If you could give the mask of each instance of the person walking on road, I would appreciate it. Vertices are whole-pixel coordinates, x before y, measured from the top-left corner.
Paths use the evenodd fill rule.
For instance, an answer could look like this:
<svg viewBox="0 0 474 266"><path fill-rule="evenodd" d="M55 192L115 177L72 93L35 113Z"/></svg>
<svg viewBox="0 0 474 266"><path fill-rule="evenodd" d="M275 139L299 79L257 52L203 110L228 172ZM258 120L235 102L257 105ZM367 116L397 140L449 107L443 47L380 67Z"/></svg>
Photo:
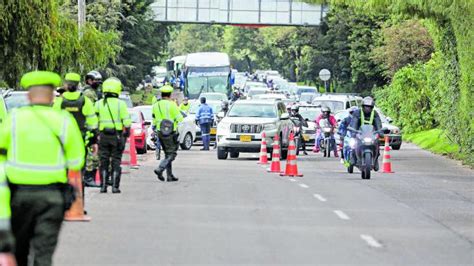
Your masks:
<svg viewBox="0 0 474 266"><path fill-rule="evenodd" d="M130 115L127 109L126 103L118 98L122 90L122 82L118 79L113 77L104 81L103 86L104 98L96 102L95 107L99 120L99 129L100 133L99 138L100 175L101 181L101 193L107 193L108 179L110 174L112 181L112 193L121 193L120 189L121 173L121 162L122 156L125 146L126 140L130 135L131 120Z"/></svg>
<svg viewBox="0 0 474 266"><path fill-rule="evenodd" d="M51 106L54 98L54 89L60 85L61 79L58 74L46 71L33 71L25 74L21 79L20 83L23 88L29 89L28 98L30 105L12 111L0 128L0 163L5 161L5 171L11 187L11 194L12 230L16 243L15 254L18 265L51 265L53 255L57 242L65 211L71 206L74 196L74 192L68 184L67 170L80 171L84 163L84 143L78 126L71 114L63 110L56 110Z"/></svg>
<svg viewBox="0 0 474 266"><path fill-rule="evenodd" d="M189 113L190 106L189 101L187 97L186 97L182 100L184 101L180 104L179 109L183 112L187 114Z"/></svg>
<svg viewBox="0 0 474 266"><path fill-rule="evenodd" d="M14 254L14 240L13 235L11 231L11 217L10 198L11 196L7 181L6 175L4 169L4 164L0 162L0 265L5 266L12 266L16 265Z"/></svg>
<svg viewBox="0 0 474 266"><path fill-rule="evenodd" d="M154 121L154 123L161 146L165 154L165 158L160 163L158 167L154 171L160 181L165 181L163 173L166 169L167 175L167 181L179 181L173 174L172 169L172 163L175 159L177 155L178 145L178 139L177 126L183 119L180 111L178 107L171 99L171 95L173 91L173 87L166 85L160 89L162 95L162 99L154 104L152 109Z"/></svg>
<svg viewBox="0 0 474 266"><path fill-rule="evenodd" d="M206 98L201 96L200 100L201 104L196 114L196 123L198 123L200 127L203 144L203 148L200 150L209 150L210 140L210 130L212 126L213 122L213 112L212 107L207 104L206 102Z"/></svg>
<svg viewBox="0 0 474 266"><path fill-rule="evenodd" d="M61 97L56 98L53 107L58 110L64 109L73 115L79 127L86 146L85 148L87 154L87 150L92 149L93 154L97 154L98 146L97 148L98 121L93 104L89 98L85 96L78 90L80 79L80 75L76 73L69 73L65 75L64 86L65 91ZM100 185L95 183L95 172L91 171L84 171L83 177L84 179L84 185L88 187L99 187Z"/></svg>

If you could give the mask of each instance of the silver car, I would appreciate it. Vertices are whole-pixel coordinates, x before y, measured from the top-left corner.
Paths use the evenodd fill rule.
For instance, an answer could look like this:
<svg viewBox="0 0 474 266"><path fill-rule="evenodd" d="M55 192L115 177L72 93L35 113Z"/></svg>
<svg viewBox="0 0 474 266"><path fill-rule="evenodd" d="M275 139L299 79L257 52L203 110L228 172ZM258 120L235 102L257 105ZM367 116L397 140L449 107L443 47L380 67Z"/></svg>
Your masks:
<svg viewBox="0 0 474 266"><path fill-rule="evenodd" d="M240 152L245 152L258 153L260 150L263 131L266 135L267 149L271 153L274 136L279 134L282 151L281 156L284 160L287 155L287 148L289 145L289 136L293 129L293 124L289 118L285 105L281 101L267 100L241 100L234 103L228 112L226 116L222 118L217 127L217 155L218 159L227 159L229 152L231 158L238 158ZM220 112L219 116L223 116Z"/></svg>

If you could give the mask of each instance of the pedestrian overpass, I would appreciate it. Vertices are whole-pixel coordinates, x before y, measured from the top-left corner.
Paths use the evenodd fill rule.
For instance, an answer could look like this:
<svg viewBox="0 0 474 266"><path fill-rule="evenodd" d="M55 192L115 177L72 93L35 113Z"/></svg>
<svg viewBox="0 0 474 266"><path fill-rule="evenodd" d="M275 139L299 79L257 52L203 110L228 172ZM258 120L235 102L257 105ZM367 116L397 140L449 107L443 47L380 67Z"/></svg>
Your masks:
<svg viewBox="0 0 474 266"><path fill-rule="evenodd" d="M328 10L328 5L307 4L297 0L157 0L152 5L155 21L175 23L201 23L250 26L254 27L273 26L318 26Z"/></svg>

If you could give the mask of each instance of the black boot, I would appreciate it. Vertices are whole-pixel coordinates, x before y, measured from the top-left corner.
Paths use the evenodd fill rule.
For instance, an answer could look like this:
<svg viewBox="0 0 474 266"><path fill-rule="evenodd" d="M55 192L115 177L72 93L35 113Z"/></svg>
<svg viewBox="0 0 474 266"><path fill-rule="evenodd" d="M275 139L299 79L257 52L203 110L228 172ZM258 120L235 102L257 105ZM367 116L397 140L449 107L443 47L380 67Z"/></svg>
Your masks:
<svg viewBox="0 0 474 266"><path fill-rule="evenodd" d="M103 193L107 193L107 185L108 171L106 169L102 169L100 172L101 185L101 189L100 192Z"/></svg>
<svg viewBox="0 0 474 266"><path fill-rule="evenodd" d="M157 167L159 168L154 169L154 173L158 176L157 177L159 180L164 182L165 180L163 174L164 169Z"/></svg>
<svg viewBox="0 0 474 266"><path fill-rule="evenodd" d="M167 174L167 181L170 182L174 182L178 181L178 178L175 177L172 172L172 167L170 163L170 167L169 165L166 170Z"/></svg>
<svg viewBox="0 0 474 266"><path fill-rule="evenodd" d="M120 189L119 189L121 177L121 169L119 166L118 169L114 169L113 174L112 172L113 185L112 189L112 193L121 193Z"/></svg>
<svg viewBox="0 0 474 266"><path fill-rule="evenodd" d="M86 171L84 175L84 186L89 187L99 187L101 186L95 183L95 178L96 172L97 170L93 171Z"/></svg>

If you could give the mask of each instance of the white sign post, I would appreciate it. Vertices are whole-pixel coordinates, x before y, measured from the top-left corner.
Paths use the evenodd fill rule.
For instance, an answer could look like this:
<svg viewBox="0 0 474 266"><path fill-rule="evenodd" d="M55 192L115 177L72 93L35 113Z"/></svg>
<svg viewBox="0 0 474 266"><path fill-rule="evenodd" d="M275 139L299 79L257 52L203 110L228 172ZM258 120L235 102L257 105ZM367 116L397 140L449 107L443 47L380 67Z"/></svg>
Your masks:
<svg viewBox="0 0 474 266"><path fill-rule="evenodd" d="M328 92L327 82L331 77L331 72L327 69L321 69L321 71L319 73L319 77L323 82L324 80L324 83L325 91Z"/></svg>

